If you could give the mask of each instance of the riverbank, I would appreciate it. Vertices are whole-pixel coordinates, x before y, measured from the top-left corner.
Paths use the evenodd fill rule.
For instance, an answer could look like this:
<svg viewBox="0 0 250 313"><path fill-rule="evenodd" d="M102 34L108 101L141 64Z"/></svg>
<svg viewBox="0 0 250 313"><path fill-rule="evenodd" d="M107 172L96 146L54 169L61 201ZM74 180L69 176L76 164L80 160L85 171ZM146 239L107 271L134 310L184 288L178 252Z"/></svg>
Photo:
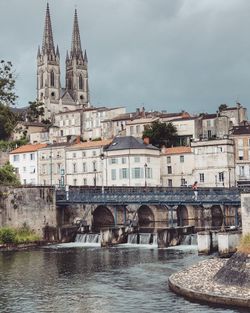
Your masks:
<svg viewBox="0 0 250 313"><path fill-rule="evenodd" d="M0 244L0 252L9 251L21 251L26 250L43 246L53 244L48 242L42 241L37 241L35 242L30 243L14 244Z"/></svg>
<svg viewBox="0 0 250 313"><path fill-rule="evenodd" d="M224 284L215 279L215 275L227 264L228 259L213 258L198 263L189 268L183 270L170 276L169 279L169 286L171 290L180 295L195 301L204 302L216 304L233 306L250 307L250 288L247 286L243 286L232 284Z"/></svg>

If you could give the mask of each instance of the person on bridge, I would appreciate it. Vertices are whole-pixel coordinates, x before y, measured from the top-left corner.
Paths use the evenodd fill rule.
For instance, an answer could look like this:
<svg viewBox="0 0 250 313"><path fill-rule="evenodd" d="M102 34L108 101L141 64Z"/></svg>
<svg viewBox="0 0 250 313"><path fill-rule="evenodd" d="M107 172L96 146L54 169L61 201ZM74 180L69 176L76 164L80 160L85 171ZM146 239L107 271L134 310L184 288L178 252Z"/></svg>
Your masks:
<svg viewBox="0 0 250 313"><path fill-rule="evenodd" d="M197 186L198 182L196 180L192 186L193 191L194 189L194 197L195 201L197 201L198 195L198 184Z"/></svg>

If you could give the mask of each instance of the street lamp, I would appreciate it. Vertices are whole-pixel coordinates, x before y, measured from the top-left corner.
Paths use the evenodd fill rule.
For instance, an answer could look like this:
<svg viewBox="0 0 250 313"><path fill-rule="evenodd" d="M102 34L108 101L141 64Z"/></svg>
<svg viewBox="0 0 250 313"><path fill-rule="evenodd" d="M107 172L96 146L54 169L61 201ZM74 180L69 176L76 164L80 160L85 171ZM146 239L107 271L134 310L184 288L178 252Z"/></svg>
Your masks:
<svg viewBox="0 0 250 313"><path fill-rule="evenodd" d="M147 174L146 176L147 172L147 168L148 166L146 162L144 165L145 181L145 187L147 187L147 183L146 178Z"/></svg>
<svg viewBox="0 0 250 313"><path fill-rule="evenodd" d="M103 165L104 161L103 163L104 157L104 153L101 153L100 156L101 161L102 165L101 163L102 169L102 195L104 192L104 166Z"/></svg>
<svg viewBox="0 0 250 313"><path fill-rule="evenodd" d="M94 168L94 185L96 188L96 168Z"/></svg>

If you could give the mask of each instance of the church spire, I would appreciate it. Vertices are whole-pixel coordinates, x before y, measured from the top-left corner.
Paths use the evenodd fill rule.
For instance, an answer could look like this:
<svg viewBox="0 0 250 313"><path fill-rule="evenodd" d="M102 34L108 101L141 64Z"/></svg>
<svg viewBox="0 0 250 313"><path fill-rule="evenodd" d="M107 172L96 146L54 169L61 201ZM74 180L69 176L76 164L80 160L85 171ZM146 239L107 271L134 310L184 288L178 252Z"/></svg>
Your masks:
<svg viewBox="0 0 250 313"><path fill-rule="evenodd" d="M75 56L79 58L80 56L82 59L82 52L80 36L79 27L78 23L77 10L75 9L74 21L73 28L72 38L71 51L71 56Z"/></svg>
<svg viewBox="0 0 250 313"><path fill-rule="evenodd" d="M54 46L52 30L50 14L49 8L49 4L47 2L46 15L45 20L45 24L43 38L42 50L43 54L47 54L45 53L51 54L51 53L55 54L55 50Z"/></svg>

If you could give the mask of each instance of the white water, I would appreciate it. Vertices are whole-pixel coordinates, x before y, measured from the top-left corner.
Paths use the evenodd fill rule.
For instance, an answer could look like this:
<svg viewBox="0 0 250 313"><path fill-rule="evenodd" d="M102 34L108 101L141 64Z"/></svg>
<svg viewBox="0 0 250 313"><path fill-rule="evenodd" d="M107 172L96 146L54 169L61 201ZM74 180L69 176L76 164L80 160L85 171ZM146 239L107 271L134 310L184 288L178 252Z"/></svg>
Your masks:
<svg viewBox="0 0 250 313"><path fill-rule="evenodd" d="M185 236L184 235L183 241L182 239L181 245L197 245L197 234L190 234Z"/></svg>
<svg viewBox="0 0 250 313"><path fill-rule="evenodd" d="M80 245L81 246L101 246L100 235L101 234L84 233L86 234L77 234L75 239L75 243Z"/></svg>
<svg viewBox="0 0 250 313"><path fill-rule="evenodd" d="M134 234L129 234L128 237L127 244L122 244L118 246L129 247L152 248L156 248L158 247L158 243L157 242L158 238L157 234L147 233L132 233Z"/></svg>

